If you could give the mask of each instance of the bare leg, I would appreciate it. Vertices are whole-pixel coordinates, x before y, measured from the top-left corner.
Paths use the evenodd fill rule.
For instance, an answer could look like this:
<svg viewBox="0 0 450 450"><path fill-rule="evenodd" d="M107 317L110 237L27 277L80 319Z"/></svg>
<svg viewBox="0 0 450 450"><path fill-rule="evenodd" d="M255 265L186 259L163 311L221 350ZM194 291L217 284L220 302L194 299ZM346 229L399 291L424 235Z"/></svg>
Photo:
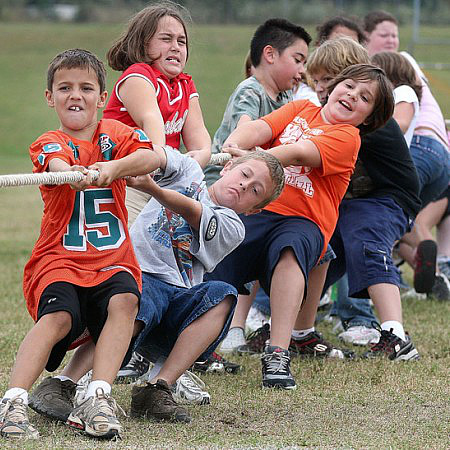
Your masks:
<svg viewBox="0 0 450 450"><path fill-rule="evenodd" d="M108 317L96 345L93 366L93 375L92 380L102 380L112 384L116 376L131 341L135 319L138 309L138 298L133 294L118 294L111 297L108 308Z"/></svg>
<svg viewBox="0 0 450 450"><path fill-rule="evenodd" d="M270 296L271 312L271 336L270 341L271 345L280 347L284 349L288 348L291 337L292 330L304 296L305 279L292 249L286 248L281 254L272 276Z"/></svg>
<svg viewBox="0 0 450 450"><path fill-rule="evenodd" d="M48 361L53 346L62 339L70 332L71 326L71 317L69 313L64 311L57 312L44 315L33 327L28 333L20 345L12 371L9 386L9 388L17 387L22 388L28 391L44 369Z"/></svg>
<svg viewBox="0 0 450 450"><path fill-rule="evenodd" d="M437 236L438 240L438 251L440 255L449 256L450 258L450 215L438 226Z"/></svg>
<svg viewBox="0 0 450 450"><path fill-rule="evenodd" d="M172 350L156 378L150 381L154 383L159 379L165 380L169 385L174 384L179 377L186 371L219 335L223 328L227 317L233 305L233 297L227 296L224 300L194 321L187 327L183 331L179 336Z"/></svg>
<svg viewBox="0 0 450 450"><path fill-rule="evenodd" d="M91 340L85 343L76 349L68 364L63 370L60 374L68 377L76 383L78 382L81 377L85 375L88 371L92 369L93 365L95 346L94 342Z"/></svg>
<svg viewBox="0 0 450 450"><path fill-rule="evenodd" d="M380 283L369 287L368 290L370 296L377 310L381 323L388 321L396 321L402 323L402 308L399 288L396 285L384 283Z"/></svg>
<svg viewBox="0 0 450 450"><path fill-rule="evenodd" d="M326 278L327 272L330 262L327 262L314 267L310 272L308 280L308 288L306 297L297 316L294 327L297 330L305 330L313 327L315 322L316 315Z"/></svg>
<svg viewBox="0 0 450 450"><path fill-rule="evenodd" d="M260 282L256 281L249 295L239 295L238 300L231 324L229 328L238 327L245 329L245 324L249 311L254 300L257 292L259 288L259 283Z"/></svg>

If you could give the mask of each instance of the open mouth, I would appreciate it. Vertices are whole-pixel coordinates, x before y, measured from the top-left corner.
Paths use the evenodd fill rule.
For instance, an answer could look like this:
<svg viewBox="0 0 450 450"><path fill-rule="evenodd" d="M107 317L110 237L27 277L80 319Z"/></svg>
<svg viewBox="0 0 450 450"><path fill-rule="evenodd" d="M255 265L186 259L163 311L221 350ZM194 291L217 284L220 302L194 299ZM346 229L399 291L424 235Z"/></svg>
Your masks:
<svg viewBox="0 0 450 450"><path fill-rule="evenodd" d="M171 62L180 63L180 60L178 58L171 56L173 57L170 57L166 58L166 61Z"/></svg>
<svg viewBox="0 0 450 450"><path fill-rule="evenodd" d="M69 110L77 112L81 111L81 108L78 106L71 106L70 105Z"/></svg>
<svg viewBox="0 0 450 450"><path fill-rule="evenodd" d="M352 110L351 106L348 102L344 100L340 100L339 103L346 109L351 112Z"/></svg>

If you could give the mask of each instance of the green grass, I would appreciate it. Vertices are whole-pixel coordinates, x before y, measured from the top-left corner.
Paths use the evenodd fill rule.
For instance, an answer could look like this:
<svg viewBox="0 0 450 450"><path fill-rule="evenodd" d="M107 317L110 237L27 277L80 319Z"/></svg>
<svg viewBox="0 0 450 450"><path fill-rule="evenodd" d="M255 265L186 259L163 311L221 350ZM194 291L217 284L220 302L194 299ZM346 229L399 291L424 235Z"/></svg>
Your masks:
<svg viewBox="0 0 450 450"><path fill-rule="evenodd" d="M403 304L406 328L410 331L422 357L420 361L409 364L395 364L385 361L322 362L294 360L292 366L298 385L297 392L261 391L259 360L251 358L234 358L245 366L245 372L236 376L205 376L213 405L190 408L194 421L188 425L159 424L148 421L123 419L125 428L124 439L117 443L104 443L78 436L61 425L51 423L33 413L29 415L43 436L38 443L0 441L1 448L148 448L229 447L390 448L448 448L449 389L448 370L450 360L449 329L450 305L433 301L410 300ZM101 25L1 24L0 38L4 45L0 54L0 81L2 101L0 105L0 173L30 172L31 168L27 151L28 146L41 132L58 126L55 116L44 101L45 73L49 60L58 52L69 47L87 47L103 58L111 42L119 33L121 26ZM16 349L33 323L27 313L21 287L23 269L39 231L42 206L37 187L0 189L0 293L0 392L5 391ZM212 134L220 122L228 96L242 77L242 64L253 27L202 27L194 28L188 71L193 76L201 95L201 102L208 128ZM440 84L433 85L446 117L450 117L449 72L429 72ZM417 49L418 60L446 62L448 47L421 47ZM117 399L127 411L130 401L130 387L118 386L113 388ZM423 30L423 36L450 37L449 28ZM327 325L320 327L331 340L338 342ZM401 41L408 42L408 29L401 31ZM110 72L108 87L112 85L118 74Z"/></svg>

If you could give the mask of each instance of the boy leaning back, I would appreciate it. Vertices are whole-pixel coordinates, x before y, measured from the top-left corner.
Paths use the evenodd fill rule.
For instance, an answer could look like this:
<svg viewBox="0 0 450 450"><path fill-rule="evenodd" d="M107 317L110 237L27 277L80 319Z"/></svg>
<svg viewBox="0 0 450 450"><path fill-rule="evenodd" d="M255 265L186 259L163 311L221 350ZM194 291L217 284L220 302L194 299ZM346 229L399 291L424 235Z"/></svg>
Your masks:
<svg viewBox="0 0 450 450"><path fill-rule="evenodd" d="M34 165L34 172L55 171L80 171L87 174L84 180L70 185L40 187L44 210L40 234L24 271L24 292L29 312L36 323L23 340L18 351L7 390L0 404L0 434L4 437L22 437L37 438L40 434L29 422L27 413L28 391L44 369L54 371L60 364L68 348L88 333L96 344L92 382L88 385L87 400L72 413L69 419L74 426L90 435L100 437L112 437L120 433L121 426L116 417L116 404L110 393L112 383L121 364L131 339L134 321L138 310L141 286L141 272L133 251L127 228L127 217L125 205L125 176L144 175L159 166L159 159L144 133L112 120L97 121L97 109L103 107L106 99L104 66L91 52L75 49L65 51L56 56L49 66L46 95L48 105L55 109L60 121L60 129L43 134L30 146L30 155ZM99 178L93 182L85 167L99 171Z"/></svg>

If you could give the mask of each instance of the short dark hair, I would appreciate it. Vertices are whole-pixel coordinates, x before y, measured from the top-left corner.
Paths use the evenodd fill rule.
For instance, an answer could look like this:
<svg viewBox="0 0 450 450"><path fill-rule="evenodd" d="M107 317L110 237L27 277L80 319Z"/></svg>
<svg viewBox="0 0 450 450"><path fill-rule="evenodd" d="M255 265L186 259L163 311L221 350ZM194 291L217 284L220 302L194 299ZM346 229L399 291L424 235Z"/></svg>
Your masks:
<svg viewBox="0 0 450 450"><path fill-rule="evenodd" d="M54 77L57 70L64 69L72 69L76 68L87 69L91 69L95 72L100 88L100 92L104 92L106 88L106 71L104 65L101 60L99 60L97 56L89 51L81 49L69 49L71 50L66 50L56 55L49 65L47 73L47 89L52 92Z"/></svg>
<svg viewBox="0 0 450 450"><path fill-rule="evenodd" d="M401 54L396 52L380 52L373 55L371 59L372 63L382 68L395 88L404 85L410 86L415 92L420 102L422 95L422 85L419 78L416 73L414 68L407 58Z"/></svg>
<svg viewBox="0 0 450 450"><path fill-rule="evenodd" d="M296 25L285 19L278 18L274 18L268 20L258 27L253 36L250 45L250 58L254 67L257 67L260 63L263 50L267 45L271 45L273 47L280 53L293 44L298 39L303 39L308 46L311 41L311 37L303 27Z"/></svg>
<svg viewBox="0 0 450 450"><path fill-rule="evenodd" d="M365 45L366 38L362 29L360 25L356 21L346 17L342 16L336 16L332 18L317 26L317 36L315 44L317 46L328 40L334 28L338 26L342 26L347 28L353 31L357 34L359 44Z"/></svg>
<svg viewBox="0 0 450 450"><path fill-rule="evenodd" d="M385 21L388 21L398 25L397 19L391 14L385 11L380 10L378 11L373 11L367 14L364 18L364 29L366 33L372 33L378 24Z"/></svg>
<svg viewBox="0 0 450 450"><path fill-rule="evenodd" d="M367 134L383 126L393 115L395 105L392 85L382 68L369 64L356 64L345 69L338 75L332 81L328 88L329 96L338 84L348 79L365 82L370 81L376 81L378 87L373 109L372 113L367 117L365 123L358 125L361 134Z"/></svg>

